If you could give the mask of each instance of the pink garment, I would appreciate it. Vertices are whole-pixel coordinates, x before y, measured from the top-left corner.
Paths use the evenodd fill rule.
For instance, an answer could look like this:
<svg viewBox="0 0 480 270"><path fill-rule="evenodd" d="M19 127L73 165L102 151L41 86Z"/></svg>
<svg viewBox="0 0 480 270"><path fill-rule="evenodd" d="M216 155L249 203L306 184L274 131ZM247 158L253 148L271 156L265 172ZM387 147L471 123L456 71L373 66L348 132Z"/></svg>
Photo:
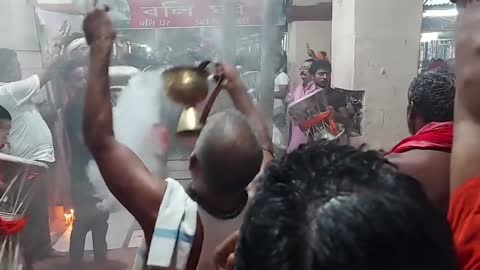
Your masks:
<svg viewBox="0 0 480 270"><path fill-rule="evenodd" d="M293 120L292 123L292 127L291 138L290 143L287 150L287 154L293 151L299 147L301 145L307 143L307 138L305 134ZM292 102L296 101L302 98L311 93L315 90L315 85L313 81L304 86L303 84L298 86L295 90L292 97Z"/></svg>

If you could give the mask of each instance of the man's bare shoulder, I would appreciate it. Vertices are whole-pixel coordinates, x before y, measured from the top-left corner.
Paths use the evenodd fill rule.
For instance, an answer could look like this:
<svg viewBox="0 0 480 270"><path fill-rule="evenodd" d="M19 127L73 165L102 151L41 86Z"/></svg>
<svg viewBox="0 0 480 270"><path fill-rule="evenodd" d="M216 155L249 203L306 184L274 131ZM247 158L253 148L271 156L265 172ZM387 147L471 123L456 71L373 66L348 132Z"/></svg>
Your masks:
<svg viewBox="0 0 480 270"><path fill-rule="evenodd" d="M450 153L441 151L431 150L412 150L402 153L397 153L391 154L386 157L389 161L399 167L406 166L420 168L433 167L447 163L449 163L450 159Z"/></svg>
<svg viewBox="0 0 480 270"><path fill-rule="evenodd" d="M449 188L450 158L450 153L440 151L428 150L413 150L399 154L394 154L387 156L387 159L397 167L401 173L408 175L417 179L432 202L440 209L448 210Z"/></svg>

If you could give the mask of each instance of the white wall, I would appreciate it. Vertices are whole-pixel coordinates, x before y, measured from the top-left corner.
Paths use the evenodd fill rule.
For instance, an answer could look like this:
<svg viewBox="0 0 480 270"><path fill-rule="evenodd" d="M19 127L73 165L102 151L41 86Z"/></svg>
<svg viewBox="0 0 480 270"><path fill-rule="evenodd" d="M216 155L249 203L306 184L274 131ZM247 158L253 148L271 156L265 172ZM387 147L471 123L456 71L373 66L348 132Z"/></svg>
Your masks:
<svg viewBox="0 0 480 270"><path fill-rule="evenodd" d="M308 6L315 5L321 3L329 3L333 1L331 0L293 0L293 5L296 6Z"/></svg>
<svg viewBox="0 0 480 270"><path fill-rule="evenodd" d="M326 51L329 56L331 52L332 23L331 21L297 21L295 22L289 23L288 27L289 35L289 46L288 50L289 61L296 62L301 62L307 58L306 49L306 45L308 42L314 51Z"/></svg>
<svg viewBox="0 0 480 270"><path fill-rule="evenodd" d="M27 76L37 72L41 69L42 65L37 33L33 8L32 1L26 0L0 0L0 33L3 33L0 37L0 48L9 48L17 51L24 75Z"/></svg>
<svg viewBox="0 0 480 270"><path fill-rule="evenodd" d="M313 50L318 51L323 51L327 52L329 58L331 55L332 21L297 21L295 22L289 23L288 28L289 37L288 38L288 49L287 54L288 60L289 74L291 81L290 86L291 89L300 84L301 82L298 69L305 59L309 58L306 49L306 45L308 42Z"/></svg>
<svg viewBox="0 0 480 270"><path fill-rule="evenodd" d="M334 47L331 55L332 67L332 81L334 86L350 90L355 89L353 85L354 81L355 61L355 1L338 1L334 0L334 4L332 7L332 21L334 22L332 25L332 33L336 33L332 37L332 43Z"/></svg>
<svg viewBox="0 0 480 270"><path fill-rule="evenodd" d="M333 86L353 90L365 90L365 140L374 148L380 147L388 149L408 134L406 123L407 91L410 83L415 76L417 71L422 13L422 0L399 1L395 0L373 0L351 1L333 0L333 20L334 28L332 41L333 45L332 57L334 68ZM349 2L355 2L352 6Z"/></svg>

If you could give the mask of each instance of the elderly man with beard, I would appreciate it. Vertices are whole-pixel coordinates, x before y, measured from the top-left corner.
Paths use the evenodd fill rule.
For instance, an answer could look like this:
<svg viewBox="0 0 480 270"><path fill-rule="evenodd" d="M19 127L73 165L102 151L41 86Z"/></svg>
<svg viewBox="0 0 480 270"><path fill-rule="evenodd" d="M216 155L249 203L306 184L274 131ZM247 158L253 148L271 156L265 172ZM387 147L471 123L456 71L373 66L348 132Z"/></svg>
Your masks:
<svg viewBox="0 0 480 270"><path fill-rule="evenodd" d="M210 269L214 267L213 250L222 240L241 226L243 217L251 200L246 188L261 169L263 163L271 159L272 145L267 126L250 100L236 70L225 66L222 73L227 79L225 86L238 110L243 113L223 113L211 117L202 131L190 159L190 169L193 181L191 185L196 194L190 199L178 182L169 178L161 182L151 174L136 154L116 140L113 132L112 107L108 96L109 86L108 69L113 40L115 35L111 22L105 10L96 9L87 16L84 23L84 30L91 49L88 87L85 104L84 119L84 139L95 159L108 187L116 197L139 222L145 234L146 248L143 255L148 255L148 261L137 260L140 269L146 265L151 268L186 269ZM248 120L256 124L260 144L250 126Z"/></svg>

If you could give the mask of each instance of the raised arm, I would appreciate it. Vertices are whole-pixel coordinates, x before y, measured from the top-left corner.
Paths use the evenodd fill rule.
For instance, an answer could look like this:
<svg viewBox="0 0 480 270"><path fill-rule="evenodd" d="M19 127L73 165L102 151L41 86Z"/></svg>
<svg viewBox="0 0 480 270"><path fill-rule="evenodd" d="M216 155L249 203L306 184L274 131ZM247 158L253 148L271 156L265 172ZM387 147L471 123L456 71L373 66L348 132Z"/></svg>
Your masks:
<svg viewBox="0 0 480 270"><path fill-rule="evenodd" d="M23 80L18 81L9 83L8 91L9 95L13 98L17 106L26 102L30 102L32 98L51 78L56 71L61 60L58 56L44 71L35 76L31 76Z"/></svg>
<svg viewBox="0 0 480 270"><path fill-rule="evenodd" d="M109 189L114 195L138 221L145 232L147 241L150 242L158 212L166 187L163 181L155 180L139 158L128 148L117 141L114 136L112 118L112 109L110 99L108 70L113 40L115 36L111 22L105 10L96 9L87 16L84 23L84 29L87 40L91 48L90 55L90 63L88 87L85 105L83 128L85 142L92 153L103 177Z"/></svg>
<svg viewBox="0 0 480 270"><path fill-rule="evenodd" d="M274 97L275 99L279 99L283 100L287 97L288 89L288 84L284 85L279 85L279 90L274 93Z"/></svg>
<svg viewBox="0 0 480 270"><path fill-rule="evenodd" d="M263 148L263 157L262 168L270 163L273 158L273 146L271 136L266 122L264 118L256 108L247 93L247 90L241 81L238 71L232 67L224 65L222 69L227 81L225 85L226 90L228 91L235 106L242 113L254 124L258 137L260 143Z"/></svg>
<svg viewBox="0 0 480 270"><path fill-rule="evenodd" d="M457 23L456 46L456 62L457 90L455 104L454 138L451 163L451 184L450 188L453 192L458 187L471 178L480 176L480 166L478 166L480 159L480 52L480 44L478 41L480 37L480 1L474 1L458 0L456 5L466 5L464 9L460 11Z"/></svg>
<svg viewBox="0 0 480 270"><path fill-rule="evenodd" d="M41 88L47 84L52 78L58 69L58 68L61 64L63 60L64 59L60 56L58 56L49 64L47 66L43 71L38 74L39 79L40 83L40 88Z"/></svg>

